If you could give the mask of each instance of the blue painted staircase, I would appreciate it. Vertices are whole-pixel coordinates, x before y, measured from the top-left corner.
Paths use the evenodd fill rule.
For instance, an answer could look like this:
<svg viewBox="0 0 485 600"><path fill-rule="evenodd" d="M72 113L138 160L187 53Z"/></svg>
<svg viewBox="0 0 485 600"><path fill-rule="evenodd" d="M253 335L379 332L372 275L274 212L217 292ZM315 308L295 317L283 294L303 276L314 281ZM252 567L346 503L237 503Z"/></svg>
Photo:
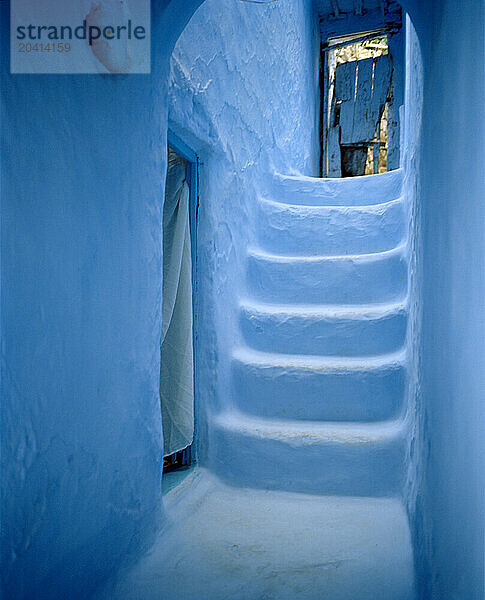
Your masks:
<svg viewBox="0 0 485 600"><path fill-rule="evenodd" d="M259 199L258 245L248 249L246 292L239 306L240 337L232 356L232 396L229 408L216 416L210 428L210 465L217 475L232 484L258 488L341 496L400 496L405 476L406 423L405 418L408 249L407 244L408 220L401 169L383 174L345 179L323 179L275 174L271 194Z"/></svg>
<svg viewBox="0 0 485 600"><path fill-rule="evenodd" d="M405 418L407 302L407 210L402 194L402 172L343 180L326 180L275 175L271 196L259 198L258 247L248 248L246 289L239 302L239 335L235 334L230 366L230 394L223 412L213 414L208 420L209 444L208 464L198 468L165 496L164 506L172 524L145 558L114 589L98 600L227 600L321 600L415 600L411 536L402 497L406 461L407 427Z"/></svg>

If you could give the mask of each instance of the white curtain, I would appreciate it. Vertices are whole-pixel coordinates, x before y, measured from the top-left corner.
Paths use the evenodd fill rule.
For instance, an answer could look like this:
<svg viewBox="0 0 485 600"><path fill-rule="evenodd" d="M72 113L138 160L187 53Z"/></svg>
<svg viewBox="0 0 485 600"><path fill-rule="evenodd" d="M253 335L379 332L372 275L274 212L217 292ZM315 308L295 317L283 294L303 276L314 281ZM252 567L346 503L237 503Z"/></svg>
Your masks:
<svg viewBox="0 0 485 600"><path fill-rule="evenodd" d="M193 356L192 323L192 274L191 247L189 219L189 187L186 181L186 162L169 149L169 155L163 218L163 293L162 316L161 371L161 403L164 440L164 456L169 455L186 447L192 442L194 425Z"/></svg>

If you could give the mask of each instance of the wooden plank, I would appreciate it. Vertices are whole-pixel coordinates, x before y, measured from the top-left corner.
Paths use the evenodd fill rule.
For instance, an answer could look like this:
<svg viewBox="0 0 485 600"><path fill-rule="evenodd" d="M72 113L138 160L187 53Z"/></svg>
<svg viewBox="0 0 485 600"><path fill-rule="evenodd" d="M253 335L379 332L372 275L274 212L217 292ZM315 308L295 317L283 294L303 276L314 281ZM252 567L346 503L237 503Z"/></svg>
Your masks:
<svg viewBox="0 0 485 600"><path fill-rule="evenodd" d="M341 166L340 134L340 126L329 128L328 133L328 177L342 177Z"/></svg>
<svg viewBox="0 0 485 600"><path fill-rule="evenodd" d="M372 88L373 58L358 61L357 88L353 109L352 120L352 128L348 133L347 139L342 134L342 143L354 143L365 142L373 139L377 118L373 110L373 104L372 100L373 92Z"/></svg>
<svg viewBox="0 0 485 600"><path fill-rule="evenodd" d="M334 97L327 143L328 153L328 176L336 177L340 176L342 161L342 145L346 146L365 145L373 140L380 121L389 90L392 72L392 62L388 54L374 59L370 58L358 61L352 61L337 66L335 73L335 82ZM378 166L379 143L374 152L376 169Z"/></svg>
<svg viewBox="0 0 485 600"><path fill-rule="evenodd" d="M354 108L356 74L357 66L357 60L339 65L336 70L335 75L335 98L339 105L340 114L339 123L341 127L341 143L347 143L352 136L352 128Z"/></svg>
<svg viewBox="0 0 485 600"><path fill-rule="evenodd" d="M378 143L374 145L373 152L373 160L374 174L378 174L379 170L379 156L381 144L379 143ZM377 140L380 140L380 121L377 126L377 130L376 134Z"/></svg>
<svg viewBox="0 0 485 600"><path fill-rule="evenodd" d="M373 113L378 115L378 121L382 114L386 100L388 95L391 82L392 70L392 58L388 55L384 55L375 59L373 91L372 101L373 105Z"/></svg>
<svg viewBox="0 0 485 600"><path fill-rule="evenodd" d="M320 58L319 79L320 101L319 114L320 112L319 125L320 155L319 160L319 173L320 177L325 177L327 170L327 162L326 158L327 152L326 141L329 124L327 121L329 96L327 88L328 74L328 65L327 56L324 50L323 41L320 44Z"/></svg>
<svg viewBox="0 0 485 600"><path fill-rule="evenodd" d="M375 59L371 58L342 64L337 67L335 75L335 99L340 102L340 115L339 124L341 128L341 144L348 144L363 143L374 139L375 130L383 110L390 84L392 65L388 54Z"/></svg>
<svg viewBox="0 0 485 600"><path fill-rule="evenodd" d="M350 61L337 66L335 73L335 87L334 96L337 101L345 102L350 101L353 103L355 94L355 81L357 65L357 61Z"/></svg>

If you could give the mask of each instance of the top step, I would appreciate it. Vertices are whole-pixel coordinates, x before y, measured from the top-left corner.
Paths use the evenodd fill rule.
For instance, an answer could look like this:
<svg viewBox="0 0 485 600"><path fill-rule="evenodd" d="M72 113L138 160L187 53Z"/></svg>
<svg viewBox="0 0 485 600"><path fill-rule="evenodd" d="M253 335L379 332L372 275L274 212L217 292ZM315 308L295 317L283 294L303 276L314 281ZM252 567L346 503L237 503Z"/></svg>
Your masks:
<svg viewBox="0 0 485 600"><path fill-rule="evenodd" d="M378 204L395 200L401 196L403 175L402 168L387 173L345 178L321 178L287 175L275 173L273 180L273 200L283 203L295 205L332 206L358 206Z"/></svg>

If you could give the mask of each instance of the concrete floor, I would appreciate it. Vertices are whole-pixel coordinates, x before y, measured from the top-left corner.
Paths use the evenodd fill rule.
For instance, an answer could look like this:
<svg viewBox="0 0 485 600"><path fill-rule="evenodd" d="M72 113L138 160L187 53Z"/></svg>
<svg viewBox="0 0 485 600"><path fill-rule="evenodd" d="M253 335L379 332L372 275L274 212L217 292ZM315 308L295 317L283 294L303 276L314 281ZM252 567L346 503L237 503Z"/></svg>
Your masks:
<svg viewBox="0 0 485 600"><path fill-rule="evenodd" d="M223 483L207 470L197 468L163 498L170 523L159 536L151 550L129 571L121 575L97 596L97 600L323 600L409 600L413 598L413 561L407 518L399 500L390 498L333 497L232 487Z"/></svg>

